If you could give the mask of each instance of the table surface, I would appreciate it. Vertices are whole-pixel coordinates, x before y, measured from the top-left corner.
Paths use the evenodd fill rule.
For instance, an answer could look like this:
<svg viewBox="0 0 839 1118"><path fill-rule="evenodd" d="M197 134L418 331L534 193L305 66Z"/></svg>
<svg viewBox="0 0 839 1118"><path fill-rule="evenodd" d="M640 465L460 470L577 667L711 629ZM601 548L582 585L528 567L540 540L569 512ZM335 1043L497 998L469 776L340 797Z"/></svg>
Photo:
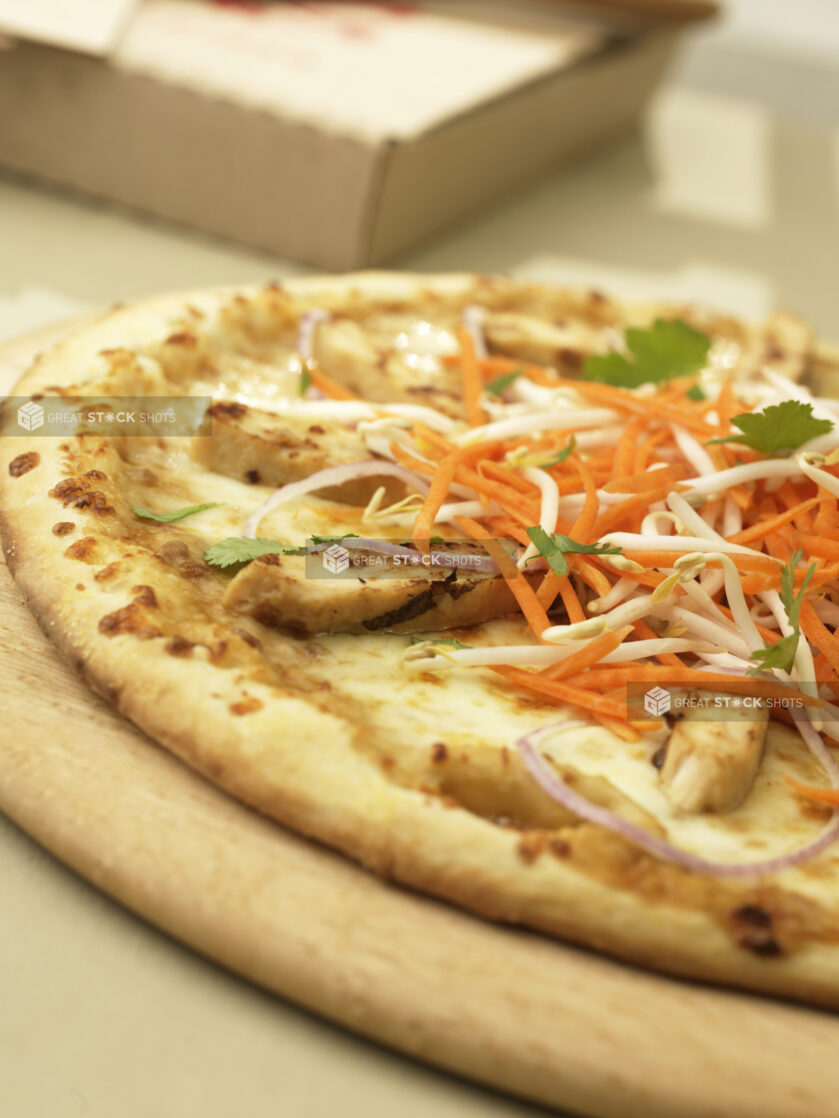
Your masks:
<svg viewBox="0 0 839 1118"><path fill-rule="evenodd" d="M341 1031L215 967L136 919L72 874L0 816L0 1113L15 1118L190 1118L220 1118L235 1112L308 1118L359 1113L368 1118L472 1118L531 1118L547 1112L425 1068ZM725 94L708 88L708 67L661 94L642 131L548 177L394 264L410 270L499 270L534 279L591 283L620 293L699 298L754 317L780 304L808 315L824 335L839 340L836 295L839 285L839 123L823 112L786 112L729 88ZM91 306L165 290L290 276L304 271L284 261L17 180L0 177L0 341Z"/></svg>

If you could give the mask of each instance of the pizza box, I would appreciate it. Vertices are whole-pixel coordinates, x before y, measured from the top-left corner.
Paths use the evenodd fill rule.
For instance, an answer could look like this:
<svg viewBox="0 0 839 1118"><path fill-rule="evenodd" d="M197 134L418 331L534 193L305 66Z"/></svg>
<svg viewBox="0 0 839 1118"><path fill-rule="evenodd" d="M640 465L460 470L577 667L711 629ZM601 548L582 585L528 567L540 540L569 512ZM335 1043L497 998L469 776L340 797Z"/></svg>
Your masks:
<svg viewBox="0 0 839 1118"><path fill-rule="evenodd" d="M0 165L324 268L343 269L381 262L569 156L631 127L662 75L684 28L715 11L713 0L597 0L569 7L554 0L527 0L514 6L495 0L456 0L437 4L275 3L253 0L91 0L80 6L56 0L0 0L0 102L14 109L0 114Z"/></svg>

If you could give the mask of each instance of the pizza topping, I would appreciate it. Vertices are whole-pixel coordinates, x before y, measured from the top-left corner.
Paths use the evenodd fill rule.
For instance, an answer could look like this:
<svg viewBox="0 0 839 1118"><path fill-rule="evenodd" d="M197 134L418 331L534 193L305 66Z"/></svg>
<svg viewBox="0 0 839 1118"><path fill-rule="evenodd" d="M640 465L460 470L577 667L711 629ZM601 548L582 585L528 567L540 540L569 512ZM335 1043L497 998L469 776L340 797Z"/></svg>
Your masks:
<svg viewBox="0 0 839 1118"><path fill-rule="evenodd" d="M374 460L369 460L347 465L329 467L299 481L286 485L279 489L248 517L243 527L243 536L254 537L260 522L274 509L307 494L338 486L364 478L394 477L422 493L428 492L428 483L414 472L393 462Z"/></svg>
<svg viewBox="0 0 839 1118"><path fill-rule="evenodd" d="M165 523L172 523L210 508L217 507L218 502L210 502L166 512L154 512L145 508L131 506L132 513L140 518Z"/></svg>
<svg viewBox="0 0 839 1118"><path fill-rule="evenodd" d="M217 403L208 408L206 426L212 430L211 438L199 432L192 445L192 456L213 472L254 483L277 487L307 479L327 467L353 464L368 457L367 445L362 435L339 420L324 418L314 425L310 416L287 415L237 404L234 411ZM367 504L377 483L375 478L361 477L349 484L325 487L322 494L325 498L352 504ZM396 500L405 494L404 486L394 480L388 483L387 495L390 500Z"/></svg>
<svg viewBox="0 0 839 1118"><path fill-rule="evenodd" d="M715 717L710 719L702 707L690 708L671 732L660 774L662 784L673 807L686 812L727 812L739 806L751 790L762 758L769 720L769 710L738 707L726 712L725 721ZM710 691L707 696L713 701L715 693Z"/></svg>
<svg viewBox="0 0 839 1118"><path fill-rule="evenodd" d="M839 837L839 811L834 811L830 823L815 840L786 855L746 863L736 862L715 862L676 847L666 839L651 833L643 827L588 799L573 789L557 773L540 752L538 746L541 740L558 732L585 725L579 722L565 722L543 727L520 738L515 744L529 773L547 795L577 816L619 835L627 841L660 859L699 873L713 874L720 877L737 878L776 872L801 864L831 846ZM807 747L824 769L834 788L839 788L839 768L806 717L794 711L793 715L798 729Z"/></svg>
<svg viewBox="0 0 839 1118"><path fill-rule="evenodd" d="M474 625L515 611L516 600L503 580L441 567L420 568L423 576L411 578L319 578L308 575L305 558L293 552L301 550L274 545L274 554L264 554L238 573L225 591L225 608L254 617L264 623L308 633L369 632L425 632ZM255 544L269 546L271 542L246 540L243 545Z"/></svg>
<svg viewBox="0 0 839 1118"><path fill-rule="evenodd" d="M706 363L711 345L710 337L679 319L668 320L659 318L647 329L627 327L624 337L626 355L617 352L589 357L584 363L583 374L586 379L624 388L636 388L649 383L655 383L699 373Z"/></svg>
<svg viewBox="0 0 839 1118"><path fill-rule="evenodd" d="M741 430L742 434L726 436L710 441L714 443L739 443L766 455L770 455L797 449L819 436L831 432L835 426L833 420L816 418L813 414L813 404L795 400L787 400L779 404L771 405L760 412L746 412L731 417L731 424Z"/></svg>
<svg viewBox="0 0 839 1118"><path fill-rule="evenodd" d="M225 568L249 563L262 556L296 553L306 549L296 545L283 545L268 539L237 537L230 537L213 545L204 552L204 559L209 565Z"/></svg>
<svg viewBox="0 0 839 1118"><path fill-rule="evenodd" d="M40 464L40 454L35 451L30 451L19 455L10 461L8 468L9 475L14 478L20 477Z"/></svg>
<svg viewBox="0 0 839 1118"><path fill-rule="evenodd" d="M550 569L560 576L568 575L569 567L564 555L571 554L582 554L606 556L621 556L623 552L622 548L609 543L584 544L559 533L548 534L543 527L527 528L527 533L539 554L546 560Z"/></svg>
<svg viewBox="0 0 839 1118"><path fill-rule="evenodd" d="M797 596L794 589L795 569L803 557L803 552L798 548L783 569L781 577L781 591L778 597L787 617L776 617L784 635L772 645L762 647L752 651L751 658L760 666L752 671L776 668L789 674L797 665L801 679L814 678L814 668L808 646L801 644L799 618L806 590L815 570L815 563L809 566L802 581ZM771 609L774 604L775 591L771 599L766 594L765 598Z"/></svg>

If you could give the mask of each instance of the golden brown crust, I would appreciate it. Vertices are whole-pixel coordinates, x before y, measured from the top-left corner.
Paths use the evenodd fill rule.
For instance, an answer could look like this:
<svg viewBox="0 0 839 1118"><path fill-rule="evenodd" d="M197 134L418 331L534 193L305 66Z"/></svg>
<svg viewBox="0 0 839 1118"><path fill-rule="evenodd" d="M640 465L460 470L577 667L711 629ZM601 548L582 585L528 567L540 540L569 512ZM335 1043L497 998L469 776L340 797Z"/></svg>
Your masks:
<svg viewBox="0 0 839 1118"><path fill-rule="evenodd" d="M329 844L380 873L498 920L519 923L660 969L839 1006L839 862L834 854L772 880L733 884L667 866L602 830L569 818L530 782L513 750L485 748L483 738L444 724L418 749L394 736L401 697L357 695L338 672L344 647L276 632L222 608L227 580L201 563L203 530L192 522L162 525L135 519L129 506L195 502L192 474L161 470L163 458L90 437L65 440L21 436L5 439L0 460L0 529L8 564L40 623L89 684L153 737L230 793L299 831ZM582 321L586 332L650 318L658 308L628 308L611 300L474 277L433 279L377 276L299 282L285 290L209 293L160 300L112 314L38 360L16 391L30 393L103 377L136 394L189 386L227 350L261 361L302 308L327 301L369 328L376 315L403 316L416 307L450 318L474 298L507 307ZM555 708L540 706L505 685L492 689L500 721L527 729L557 717ZM746 349L755 336L738 323L718 319L717 328ZM439 680L415 683L418 710L429 704ZM222 501L233 507L240 489L257 490L245 480L227 483ZM383 671L373 652L363 651L370 672Z"/></svg>

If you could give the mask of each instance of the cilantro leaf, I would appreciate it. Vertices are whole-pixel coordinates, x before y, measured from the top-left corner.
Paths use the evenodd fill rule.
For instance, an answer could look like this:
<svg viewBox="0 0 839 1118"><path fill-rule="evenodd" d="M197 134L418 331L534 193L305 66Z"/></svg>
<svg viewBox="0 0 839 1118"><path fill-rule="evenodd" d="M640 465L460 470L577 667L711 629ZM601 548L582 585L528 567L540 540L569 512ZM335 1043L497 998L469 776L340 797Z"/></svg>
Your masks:
<svg viewBox="0 0 839 1118"><path fill-rule="evenodd" d="M305 554L308 548L291 545L284 545L268 539L236 537L228 537L205 550L203 557L208 564L223 568L248 563L261 556L269 554Z"/></svg>
<svg viewBox="0 0 839 1118"><path fill-rule="evenodd" d="M500 396L518 377L522 375L522 370L519 369L500 375L485 385L485 391L491 394Z"/></svg>
<svg viewBox="0 0 839 1118"><path fill-rule="evenodd" d="M758 671L777 668L788 673L793 669L800 637L799 621L801 608L806 590L816 568L816 564L811 564L804 577L798 595L795 594L794 581L794 570L804 555L800 549L795 551L782 571L780 597L785 609L789 623L793 630L790 634L780 639L773 645L765 645L751 654L751 658L758 662L758 667L751 669L750 674L754 674Z"/></svg>
<svg viewBox="0 0 839 1118"><path fill-rule="evenodd" d="M706 398L705 392L699 384L695 384L686 393L687 397L693 401L700 402L704 401Z"/></svg>
<svg viewBox="0 0 839 1118"><path fill-rule="evenodd" d="M797 630L787 636L780 639L772 646L767 645L751 653L751 659L758 661L758 667L751 669L749 674L755 674L761 670L779 669L788 673L793 669L799 641L800 634Z"/></svg>
<svg viewBox="0 0 839 1118"><path fill-rule="evenodd" d="M527 534L552 571L561 576L567 575L569 568L564 555L571 553L577 554L614 555L622 554L622 549L605 544L583 544L559 533L549 534L540 526L527 528Z"/></svg>
<svg viewBox="0 0 839 1118"><path fill-rule="evenodd" d="M343 540L349 538L360 538L357 533L348 532L342 535L338 535L322 536L314 535L310 537L313 545L319 545Z"/></svg>
<svg viewBox="0 0 839 1118"><path fill-rule="evenodd" d="M548 468L560 464L565 461L574 450L576 446L576 438L572 434L566 446L559 451L556 455L549 459L538 463L539 468Z"/></svg>
<svg viewBox="0 0 839 1118"><path fill-rule="evenodd" d="M301 371L298 384L298 395L302 397L306 395L306 393L312 382L312 378L308 369L304 368Z"/></svg>
<svg viewBox="0 0 839 1118"><path fill-rule="evenodd" d="M137 517L163 523L171 523L204 510L217 506L218 502L212 502L163 513L157 513L143 507L137 507L129 506L131 510Z"/></svg>
<svg viewBox="0 0 839 1118"><path fill-rule="evenodd" d="M762 412L737 414L730 421L744 433L710 441L714 443L733 442L743 444L761 453L769 455L783 451L796 449L813 438L831 431L834 425L830 420L813 417L811 404L795 400L787 400L779 404L767 406Z"/></svg>
<svg viewBox="0 0 839 1118"><path fill-rule="evenodd" d="M616 352L588 357L584 363L583 374L585 380L602 382L616 387L635 388L646 383L658 383L672 378L690 375L700 372L706 362L711 343L710 338L678 318L670 320L658 318L651 327L644 329L628 327L624 335L627 355Z"/></svg>

